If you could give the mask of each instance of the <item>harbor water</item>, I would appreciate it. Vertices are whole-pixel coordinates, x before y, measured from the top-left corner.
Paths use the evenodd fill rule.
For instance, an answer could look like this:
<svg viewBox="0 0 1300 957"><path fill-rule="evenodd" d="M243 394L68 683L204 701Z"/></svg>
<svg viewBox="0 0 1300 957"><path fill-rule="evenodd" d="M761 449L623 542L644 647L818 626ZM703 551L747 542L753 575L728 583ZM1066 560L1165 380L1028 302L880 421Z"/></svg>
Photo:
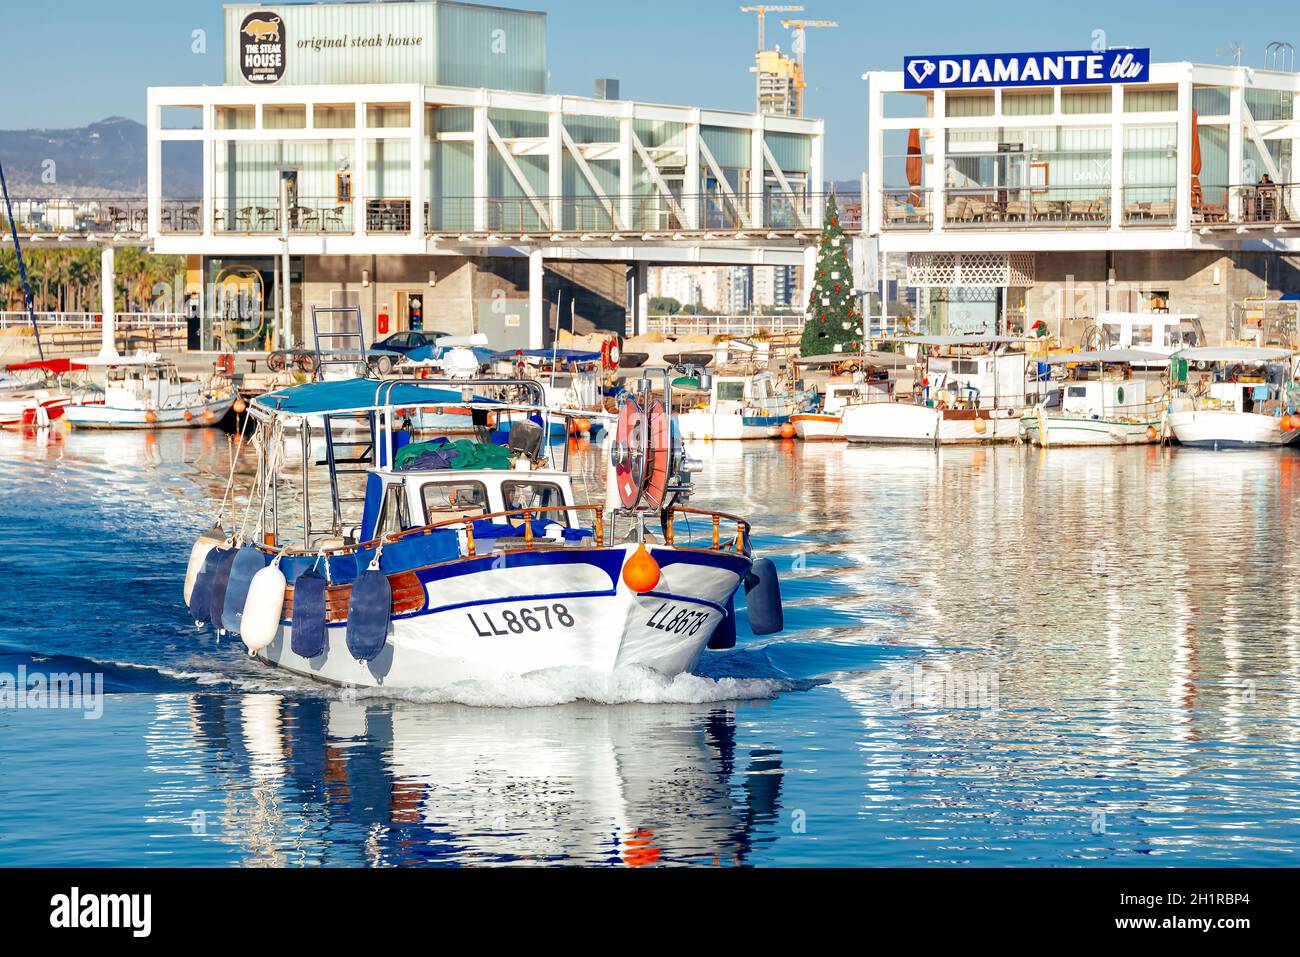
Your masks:
<svg viewBox="0 0 1300 957"><path fill-rule="evenodd" d="M496 685L465 685L405 695L330 689L269 670L191 621L179 597L189 547L220 501L232 448L222 432L184 429L183 433L0 435L7 480L0 486L0 675L102 675L104 695L96 708L0 707L0 865L444 865L448 864L1040 866L1294 865L1300 836L1300 454L1286 449L1224 453L1186 449L871 448L772 442L702 446L696 503L750 517L758 550L775 560L783 580L787 631L759 640L742 627L735 651L708 652L694 675L539 673ZM603 488L603 450L594 446L574 453L593 495Z"/></svg>

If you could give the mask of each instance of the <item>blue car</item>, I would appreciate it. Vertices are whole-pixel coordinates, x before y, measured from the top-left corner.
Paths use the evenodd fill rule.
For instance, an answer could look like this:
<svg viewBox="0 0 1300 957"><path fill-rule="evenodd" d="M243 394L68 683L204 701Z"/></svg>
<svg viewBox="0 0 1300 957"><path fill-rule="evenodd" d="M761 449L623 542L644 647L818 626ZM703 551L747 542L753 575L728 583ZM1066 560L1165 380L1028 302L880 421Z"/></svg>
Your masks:
<svg viewBox="0 0 1300 957"><path fill-rule="evenodd" d="M396 353L403 356L417 349L435 345L438 339L447 335L447 333L436 331L407 331L394 334L373 344L370 351L379 352Z"/></svg>

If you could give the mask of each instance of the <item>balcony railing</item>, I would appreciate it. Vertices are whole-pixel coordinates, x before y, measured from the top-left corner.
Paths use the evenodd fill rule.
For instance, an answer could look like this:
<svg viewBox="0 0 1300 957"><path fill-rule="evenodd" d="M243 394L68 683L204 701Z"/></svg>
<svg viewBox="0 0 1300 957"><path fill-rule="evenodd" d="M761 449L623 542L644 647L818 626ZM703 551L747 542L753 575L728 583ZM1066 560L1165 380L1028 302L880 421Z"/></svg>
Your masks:
<svg viewBox="0 0 1300 957"><path fill-rule="evenodd" d="M1206 197L1199 208L1193 208L1193 221L1208 226L1239 226L1248 227L1286 226L1294 228L1300 225L1300 220L1296 215L1296 203L1300 198L1300 186L1292 183L1268 183L1263 184L1227 186L1205 191ZM1223 198L1221 202L1213 203L1208 201L1214 193Z"/></svg>
<svg viewBox="0 0 1300 957"><path fill-rule="evenodd" d="M1123 193L1122 221L1124 225L1151 226L1165 226L1173 224L1177 221L1177 187L1173 184L1124 186Z"/></svg>
<svg viewBox="0 0 1300 957"><path fill-rule="evenodd" d="M129 234L146 232L148 227L148 202L142 197L82 197L62 199L13 196L12 201L15 222L20 232L35 233L106 234L124 233Z"/></svg>
<svg viewBox="0 0 1300 957"><path fill-rule="evenodd" d="M280 201L278 197L238 197L232 200L220 200L213 212L213 230L218 233L278 233L282 231ZM352 233L353 229L353 203L340 203L333 197L320 198L301 198L289 208L288 228L291 233L302 234Z"/></svg>
<svg viewBox="0 0 1300 957"><path fill-rule="evenodd" d="M708 335L751 336L761 332L773 334L800 333L803 329L805 320L803 314L767 315L738 315L732 316L710 315L678 315L649 317L649 332L667 335Z"/></svg>
<svg viewBox="0 0 1300 957"><path fill-rule="evenodd" d="M927 228L933 226L933 210L931 206L931 190L919 188L904 188L883 190L883 225L888 229Z"/></svg>
<svg viewBox="0 0 1300 957"><path fill-rule="evenodd" d="M945 190L945 221L948 226L957 228L995 224L1006 226L1035 226L1106 227L1110 221L1110 196L1106 187L1054 187L1050 189L1037 189L1022 187L964 187Z"/></svg>

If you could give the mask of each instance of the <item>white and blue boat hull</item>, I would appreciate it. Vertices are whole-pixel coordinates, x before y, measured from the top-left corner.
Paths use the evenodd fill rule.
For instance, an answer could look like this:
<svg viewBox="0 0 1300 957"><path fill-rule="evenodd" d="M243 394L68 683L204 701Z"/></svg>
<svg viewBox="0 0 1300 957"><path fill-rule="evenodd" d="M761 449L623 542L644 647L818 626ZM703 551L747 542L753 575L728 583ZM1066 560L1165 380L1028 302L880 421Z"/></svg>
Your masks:
<svg viewBox="0 0 1300 957"><path fill-rule="evenodd" d="M629 667L645 667L672 677L692 668L720 621L751 563L747 555L685 548L647 546L662 570L658 586L643 595L631 591L621 578L622 566L637 546L632 544L613 547L510 552L454 561L404 574L417 576L424 593L422 608L393 616L386 645L375 659L362 663L348 652L345 622L330 623L326 652L310 660L293 653L291 623L283 620L275 640L257 655L265 662L314 679L345 686L397 688L438 688L465 681L493 681L553 668L589 669L606 673Z"/></svg>

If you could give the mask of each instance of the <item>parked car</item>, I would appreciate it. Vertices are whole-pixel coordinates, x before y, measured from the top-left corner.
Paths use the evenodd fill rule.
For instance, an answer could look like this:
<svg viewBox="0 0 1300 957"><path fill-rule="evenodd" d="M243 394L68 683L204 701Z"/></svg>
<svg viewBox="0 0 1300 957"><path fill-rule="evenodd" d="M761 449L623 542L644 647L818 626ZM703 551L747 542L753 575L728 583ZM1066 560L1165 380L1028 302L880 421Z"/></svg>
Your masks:
<svg viewBox="0 0 1300 957"><path fill-rule="evenodd" d="M405 355L417 349L435 345L438 339L449 334L439 331L407 331L394 334L373 344L371 351L397 353Z"/></svg>

